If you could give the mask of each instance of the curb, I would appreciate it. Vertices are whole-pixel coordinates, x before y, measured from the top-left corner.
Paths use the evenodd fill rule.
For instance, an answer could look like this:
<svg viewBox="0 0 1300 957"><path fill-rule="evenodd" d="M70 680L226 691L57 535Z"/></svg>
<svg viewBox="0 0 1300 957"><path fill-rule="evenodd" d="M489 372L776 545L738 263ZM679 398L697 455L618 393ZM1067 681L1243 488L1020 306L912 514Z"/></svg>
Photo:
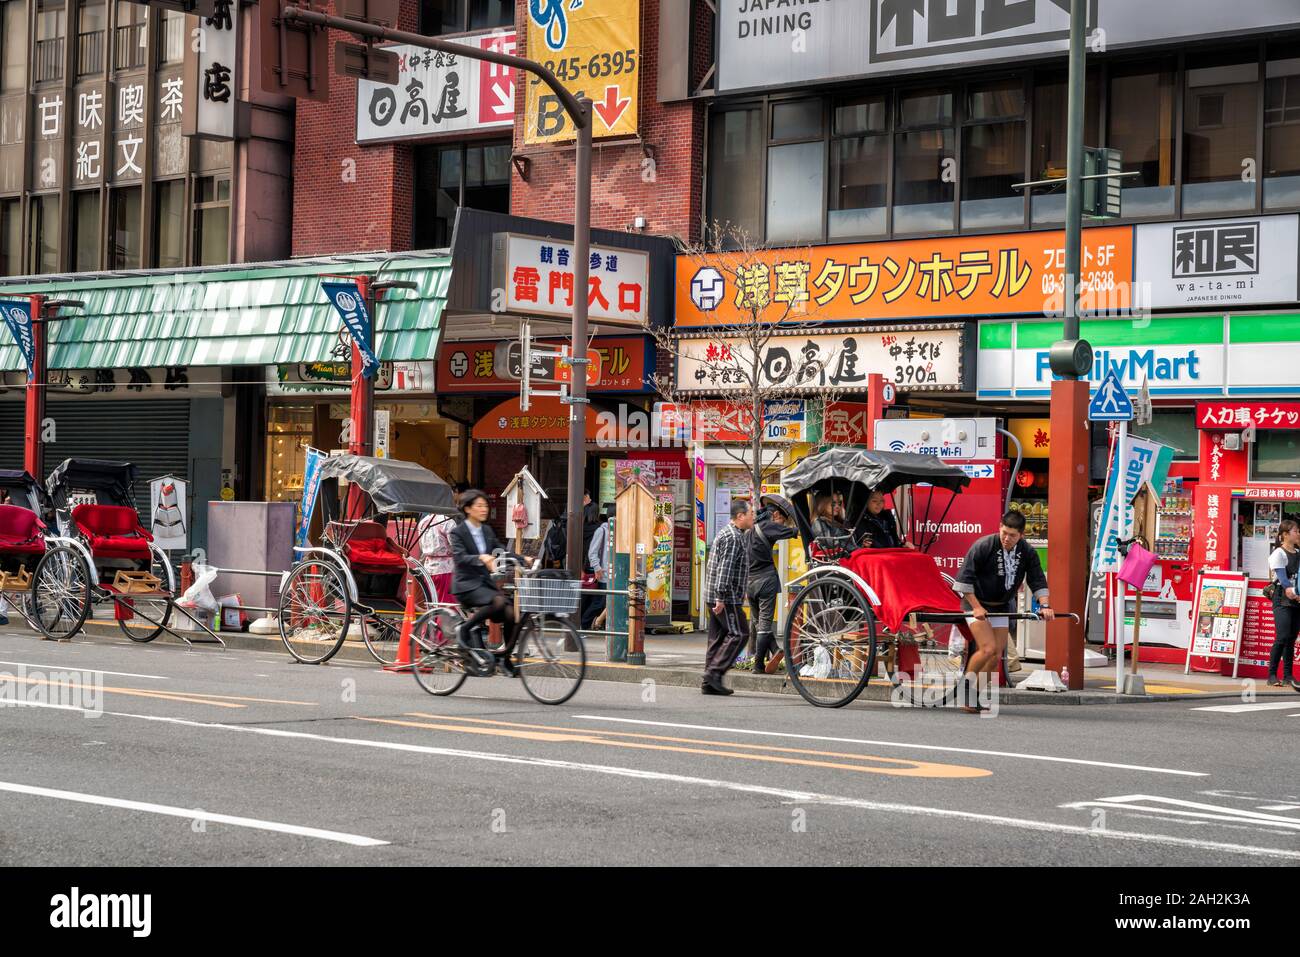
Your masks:
<svg viewBox="0 0 1300 957"><path fill-rule="evenodd" d="M1227 699L1240 699L1241 691L1206 692L1131 696L1099 691L1031 692L1012 689L1000 691L998 705L1103 705ZM587 680L639 683L649 680L671 687L699 689L701 678L700 669L588 661ZM728 673L729 684L735 691L799 696L797 691L786 675L757 676L747 672L734 670ZM296 660L289 656L278 636L262 636L241 632L219 632L228 649L282 654L286 664L297 664ZM341 647L332 660L352 663L379 665L361 640L349 640ZM880 679L872 679L855 700L864 701L888 702L892 701L892 686ZM87 621L87 626L107 626L125 643L129 643L111 621ZM11 621L10 627L30 631L22 621ZM175 640L166 643L181 647L186 647Z"/></svg>

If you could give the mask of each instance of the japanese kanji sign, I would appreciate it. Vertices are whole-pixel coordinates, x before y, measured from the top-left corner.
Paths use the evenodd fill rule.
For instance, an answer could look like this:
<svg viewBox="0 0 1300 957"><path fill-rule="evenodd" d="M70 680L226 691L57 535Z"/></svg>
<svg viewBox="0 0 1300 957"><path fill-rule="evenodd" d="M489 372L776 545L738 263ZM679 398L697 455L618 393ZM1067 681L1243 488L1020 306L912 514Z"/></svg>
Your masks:
<svg viewBox="0 0 1300 957"><path fill-rule="evenodd" d="M1196 407L1196 424L1199 429L1226 431L1240 431L1253 426L1259 429L1300 429L1300 402L1282 402L1271 400L1256 401L1236 400L1198 403Z"/></svg>
<svg viewBox="0 0 1300 957"><path fill-rule="evenodd" d="M752 320L756 308L761 321L766 313L792 321L845 321L1026 313L1040 315L1060 302L1064 264L1064 232L1039 232L817 247L812 249L765 250L735 259L719 253L717 264L704 264L688 256L677 258L676 321L679 326L725 325ZM1082 307L1088 309L1090 295L1112 309L1127 309L1133 268L1132 227L1105 227L1085 231Z"/></svg>
<svg viewBox="0 0 1300 957"><path fill-rule="evenodd" d="M879 373L892 380L900 390L958 390L966 388L963 378L963 327L956 325L929 325L913 327L887 327L870 331L846 331L832 334L774 335L767 340L760 359L761 388L778 387L806 391L831 388L865 390L868 373ZM752 358L749 345L738 339L700 337L678 339L677 390L692 392L722 392L750 390L746 371Z"/></svg>
<svg viewBox="0 0 1300 957"><path fill-rule="evenodd" d="M399 82L395 85L359 80L357 84L357 143L423 138L444 133L474 131L496 128L512 128L515 113L514 70L500 65L406 45L395 45L382 48L398 56ZM489 34L455 39L458 43L507 54L516 54L516 32L500 31Z"/></svg>
<svg viewBox="0 0 1300 957"><path fill-rule="evenodd" d="M466 394L518 393L520 376L518 343L494 341L443 342L440 348L437 365L438 392ZM596 337L591 345L600 356L600 380L589 388L593 391L645 391L648 373L646 339L642 336ZM535 357L533 375L536 379L554 379L555 359ZM537 349L550 350L566 343L562 339L543 339L535 342ZM502 359L514 365L502 366ZM502 345L515 348L502 350Z"/></svg>
<svg viewBox="0 0 1300 957"><path fill-rule="evenodd" d="M571 316L574 298L573 243L505 233L494 235L494 288L505 290L505 312L565 316ZM649 282L649 254L643 251L590 246L588 300L589 318L619 321L626 324L643 324L647 317Z"/></svg>
<svg viewBox="0 0 1300 957"><path fill-rule="evenodd" d="M640 0L531 0L527 5L526 56L547 66L570 92L587 95L593 102L593 138L634 135L638 132L638 102L640 59ZM538 77L528 77L523 139L528 145L575 139L574 129L557 96Z"/></svg>
<svg viewBox="0 0 1300 957"><path fill-rule="evenodd" d="M239 4L233 0L216 0L213 15L208 17L189 15L186 19L189 36L196 38L186 46L184 101L180 117L183 134L211 139L228 140L235 138L235 120L238 85L237 72L237 39L240 29Z"/></svg>

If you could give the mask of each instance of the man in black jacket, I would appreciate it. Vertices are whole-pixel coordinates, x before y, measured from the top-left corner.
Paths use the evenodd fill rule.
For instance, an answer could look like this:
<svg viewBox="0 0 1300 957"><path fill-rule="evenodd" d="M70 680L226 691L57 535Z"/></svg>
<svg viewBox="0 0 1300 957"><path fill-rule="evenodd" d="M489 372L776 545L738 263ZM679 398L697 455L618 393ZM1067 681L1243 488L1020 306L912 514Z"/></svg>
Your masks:
<svg viewBox="0 0 1300 957"><path fill-rule="evenodd" d="M992 673L1000 662L1009 638L1009 621L1006 615L1012 612L1016 595L1022 585L1027 581L1044 619L1050 621L1055 615L1049 603L1048 584L1037 553L1023 538L1025 520L1020 512L1012 510L1002 516L999 532L976 540L968 552L953 587L969 603L973 619L969 626L977 647L971 654L967 667L968 674ZM979 711L978 705L968 705L963 709L969 712Z"/></svg>
<svg viewBox="0 0 1300 957"><path fill-rule="evenodd" d="M780 581L773 557L773 548L780 541L796 537L798 532L789 516L775 504L765 511L768 515L755 523L749 534L749 564L746 591L755 633L753 672L763 674L769 656L776 650L773 632L776 602L780 592Z"/></svg>

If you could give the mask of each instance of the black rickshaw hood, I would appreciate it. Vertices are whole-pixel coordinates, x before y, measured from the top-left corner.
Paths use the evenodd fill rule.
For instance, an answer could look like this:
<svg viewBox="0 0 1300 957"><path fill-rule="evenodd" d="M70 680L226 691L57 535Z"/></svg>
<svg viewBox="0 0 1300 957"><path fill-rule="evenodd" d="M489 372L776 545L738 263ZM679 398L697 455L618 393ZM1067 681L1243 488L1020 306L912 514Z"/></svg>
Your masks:
<svg viewBox="0 0 1300 957"><path fill-rule="evenodd" d="M956 492L970 484L970 479L962 469L944 462L936 456L902 452L842 448L829 450L804 458L783 477L782 485L787 495L796 495L830 479L859 483L871 489L887 493L904 484L926 484Z"/></svg>
<svg viewBox="0 0 1300 957"><path fill-rule="evenodd" d="M418 464L399 460L345 454L325 457L320 467L320 480L342 479L354 484L369 497L376 510L382 513L459 514L454 505L453 490L445 481L428 469Z"/></svg>

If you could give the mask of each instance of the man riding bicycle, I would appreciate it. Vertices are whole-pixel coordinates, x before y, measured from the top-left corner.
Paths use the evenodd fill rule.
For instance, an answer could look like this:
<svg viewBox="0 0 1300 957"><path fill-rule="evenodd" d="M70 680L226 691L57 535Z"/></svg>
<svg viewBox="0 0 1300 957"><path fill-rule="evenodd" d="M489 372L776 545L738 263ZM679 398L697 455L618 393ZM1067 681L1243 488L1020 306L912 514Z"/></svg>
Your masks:
<svg viewBox="0 0 1300 957"><path fill-rule="evenodd" d="M505 548L487 522L489 507L487 496L482 491L471 489L462 494L460 506L465 517L452 531L450 535L455 566L452 590L458 602L472 611L457 631L457 641L464 648L483 648L474 630L488 620L502 625L503 643L499 655L501 669L510 675L516 674L510 657L516 638L516 624L513 605L503 592L493 575L497 570L497 560L494 555Z"/></svg>

